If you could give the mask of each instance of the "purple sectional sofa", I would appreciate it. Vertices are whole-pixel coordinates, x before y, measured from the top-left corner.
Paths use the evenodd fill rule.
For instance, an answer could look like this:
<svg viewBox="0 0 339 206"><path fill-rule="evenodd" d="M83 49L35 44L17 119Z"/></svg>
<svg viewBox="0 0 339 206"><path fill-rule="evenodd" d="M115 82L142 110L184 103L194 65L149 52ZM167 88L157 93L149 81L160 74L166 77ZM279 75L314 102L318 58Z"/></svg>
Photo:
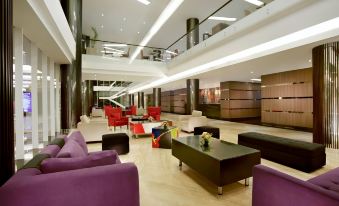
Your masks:
<svg viewBox="0 0 339 206"><path fill-rule="evenodd" d="M137 167L132 163L121 163L117 154L115 151L106 151L90 153L86 153L88 147L84 148L85 144L80 144L84 141L82 135L78 133L72 133L69 137L65 138L66 142L64 146L60 146L53 144L47 146L27 164L22 168L0 188L0 206L20 206L24 205L45 206L58 206L62 205L73 206L109 206L113 205L122 206L139 206L139 184ZM74 153L68 143L75 144L71 139L76 141L84 151L85 156L78 156L83 153L79 151L75 152L77 157L73 157ZM71 155L67 158L56 158L63 151L63 155ZM62 150L67 147L67 150Z"/></svg>
<svg viewBox="0 0 339 206"><path fill-rule="evenodd" d="M339 167L328 172L306 181L301 180L262 165L258 165L254 167L253 176L253 183L252 206L339 206Z"/></svg>

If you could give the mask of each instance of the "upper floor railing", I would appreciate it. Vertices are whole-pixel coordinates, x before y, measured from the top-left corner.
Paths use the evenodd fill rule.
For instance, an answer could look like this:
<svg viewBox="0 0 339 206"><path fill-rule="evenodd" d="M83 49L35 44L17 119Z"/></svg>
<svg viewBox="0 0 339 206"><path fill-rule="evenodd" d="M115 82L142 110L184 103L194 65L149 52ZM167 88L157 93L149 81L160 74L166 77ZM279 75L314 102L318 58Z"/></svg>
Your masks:
<svg viewBox="0 0 339 206"><path fill-rule="evenodd" d="M219 8L186 33L181 36L181 37L166 48L161 48L144 46L136 59L164 62L168 62L191 48L203 42L207 39L221 31L236 23L236 22L273 1L274 0L229 0ZM83 42L84 54L98 55L108 57L114 57L129 58L130 56L139 45L90 39L87 35L87 38L83 38Z"/></svg>

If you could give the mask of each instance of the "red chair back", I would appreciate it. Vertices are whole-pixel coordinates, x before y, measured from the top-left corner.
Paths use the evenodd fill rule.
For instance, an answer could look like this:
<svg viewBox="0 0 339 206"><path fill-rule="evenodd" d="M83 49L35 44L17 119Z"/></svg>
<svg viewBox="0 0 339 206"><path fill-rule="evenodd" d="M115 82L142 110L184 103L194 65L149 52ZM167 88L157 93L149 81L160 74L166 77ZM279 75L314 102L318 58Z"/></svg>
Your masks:
<svg viewBox="0 0 339 206"><path fill-rule="evenodd" d="M131 112L131 115L136 115L136 106L134 105L133 104L130 108Z"/></svg>

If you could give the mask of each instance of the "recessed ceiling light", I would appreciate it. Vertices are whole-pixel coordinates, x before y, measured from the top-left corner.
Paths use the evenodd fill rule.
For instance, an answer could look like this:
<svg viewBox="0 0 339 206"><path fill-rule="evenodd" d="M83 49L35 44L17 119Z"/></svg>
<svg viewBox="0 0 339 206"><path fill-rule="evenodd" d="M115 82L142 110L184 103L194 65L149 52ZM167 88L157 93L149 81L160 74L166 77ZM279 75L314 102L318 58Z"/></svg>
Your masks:
<svg viewBox="0 0 339 206"><path fill-rule="evenodd" d="M249 73L253 74L255 72L252 71Z"/></svg>
<svg viewBox="0 0 339 206"><path fill-rule="evenodd" d="M104 13L102 13L101 15L103 18L104 14Z"/></svg>
<svg viewBox="0 0 339 206"><path fill-rule="evenodd" d="M124 16L123 21L126 21L128 19L125 17Z"/></svg>
<svg viewBox="0 0 339 206"><path fill-rule="evenodd" d="M255 78L251 79L251 81L256 81L261 82L261 79L260 79Z"/></svg>
<svg viewBox="0 0 339 206"><path fill-rule="evenodd" d="M129 45L125 44L114 43L110 44L103 44L104 47L126 47Z"/></svg>
<svg viewBox="0 0 339 206"><path fill-rule="evenodd" d="M264 3L262 1L256 0L244 0L246 1L257 6L262 6Z"/></svg>
<svg viewBox="0 0 339 206"><path fill-rule="evenodd" d="M172 15L183 2L185 0L171 0L170 2L162 12L146 35L141 42L132 55L130 59L129 63L132 63L142 49L152 38L159 30Z"/></svg>
<svg viewBox="0 0 339 206"><path fill-rule="evenodd" d="M104 25L101 25L102 30L104 27Z"/></svg>
<svg viewBox="0 0 339 206"><path fill-rule="evenodd" d="M207 19L213 20L224 21L236 21L237 19L238 18L226 17L221 17L215 16L211 16Z"/></svg>
<svg viewBox="0 0 339 206"><path fill-rule="evenodd" d="M144 20L143 24L145 25L146 23Z"/></svg>
<svg viewBox="0 0 339 206"><path fill-rule="evenodd" d="M310 58L309 60L310 64L312 61Z"/></svg>
<svg viewBox="0 0 339 206"><path fill-rule="evenodd" d="M121 27L120 29L121 33L123 30Z"/></svg>
<svg viewBox="0 0 339 206"><path fill-rule="evenodd" d="M140 34L139 30L137 33L138 34Z"/></svg>
<svg viewBox="0 0 339 206"><path fill-rule="evenodd" d="M149 5L151 2L147 0L136 0L139 1L141 3L143 3L145 5Z"/></svg>
<svg viewBox="0 0 339 206"><path fill-rule="evenodd" d="M305 42L314 41L313 39L317 37L322 37L327 34L327 35L335 30L339 29L339 17L337 17L320 23L286 35L275 39L252 47L232 54L200 65L172 75L164 77L146 84L133 86L129 92L130 94L147 89L185 78L195 75L214 70L227 65L231 65L241 61L250 59L257 58L267 55L267 53L272 52L283 51L287 47Z"/></svg>

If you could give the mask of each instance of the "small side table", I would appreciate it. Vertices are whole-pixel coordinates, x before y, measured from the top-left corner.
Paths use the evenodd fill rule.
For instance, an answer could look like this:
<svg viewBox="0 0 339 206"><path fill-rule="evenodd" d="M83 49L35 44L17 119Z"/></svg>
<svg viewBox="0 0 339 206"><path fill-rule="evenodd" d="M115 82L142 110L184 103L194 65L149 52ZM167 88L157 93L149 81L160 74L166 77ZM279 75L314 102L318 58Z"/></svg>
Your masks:
<svg viewBox="0 0 339 206"><path fill-rule="evenodd" d="M162 127L164 126L158 126L160 127L156 127L152 128L152 148L160 148L171 149L172 145L172 138L177 138L179 135L179 130L178 128L173 126L169 126L166 128Z"/></svg>

